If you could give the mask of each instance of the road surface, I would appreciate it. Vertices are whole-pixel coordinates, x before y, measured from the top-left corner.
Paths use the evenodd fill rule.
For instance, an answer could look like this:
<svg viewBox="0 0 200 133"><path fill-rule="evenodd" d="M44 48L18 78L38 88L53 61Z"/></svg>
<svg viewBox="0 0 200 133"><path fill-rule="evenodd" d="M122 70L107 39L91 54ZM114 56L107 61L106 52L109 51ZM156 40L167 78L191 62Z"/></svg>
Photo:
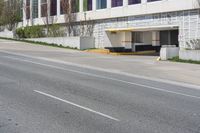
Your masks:
<svg viewBox="0 0 200 133"><path fill-rule="evenodd" d="M163 83L149 80L130 77L123 75L109 73L98 70L88 69L80 67L33 58L17 54L0 51L0 133L200 133L200 90L196 88L190 88Z"/></svg>

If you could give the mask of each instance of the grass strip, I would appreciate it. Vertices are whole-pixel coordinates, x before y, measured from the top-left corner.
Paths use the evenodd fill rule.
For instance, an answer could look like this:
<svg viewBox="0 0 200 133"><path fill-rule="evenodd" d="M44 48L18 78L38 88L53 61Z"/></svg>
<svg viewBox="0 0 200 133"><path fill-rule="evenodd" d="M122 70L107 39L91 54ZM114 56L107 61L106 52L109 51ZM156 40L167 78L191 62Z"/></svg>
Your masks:
<svg viewBox="0 0 200 133"><path fill-rule="evenodd" d="M175 57L171 59L168 59L173 62L187 63L196 64L200 64L200 61L188 60L184 60L179 58L179 57Z"/></svg>

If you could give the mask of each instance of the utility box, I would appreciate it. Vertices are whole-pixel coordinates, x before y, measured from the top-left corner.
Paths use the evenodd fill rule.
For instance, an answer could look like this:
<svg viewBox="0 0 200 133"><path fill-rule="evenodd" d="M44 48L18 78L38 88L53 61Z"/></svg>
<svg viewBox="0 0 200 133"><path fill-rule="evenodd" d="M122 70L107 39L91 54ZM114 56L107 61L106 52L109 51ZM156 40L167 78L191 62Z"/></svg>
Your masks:
<svg viewBox="0 0 200 133"><path fill-rule="evenodd" d="M179 56L179 47L177 47L174 45L163 45L160 51L160 56L161 60L167 60L177 56Z"/></svg>

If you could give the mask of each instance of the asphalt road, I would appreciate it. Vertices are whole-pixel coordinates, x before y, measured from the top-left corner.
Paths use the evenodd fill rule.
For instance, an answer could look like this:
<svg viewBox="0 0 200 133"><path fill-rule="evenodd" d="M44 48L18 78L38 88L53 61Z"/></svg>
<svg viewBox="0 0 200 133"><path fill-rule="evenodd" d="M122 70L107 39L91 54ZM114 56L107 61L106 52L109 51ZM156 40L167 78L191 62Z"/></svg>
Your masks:
<svg viewBox="0 0 200 133"><path fill-rule="evenodd" d="M94 70L58 63L17 55L10 53L0 52L0 133L200 133L200 90L197 89L184 87L136 78Z"/></svg>

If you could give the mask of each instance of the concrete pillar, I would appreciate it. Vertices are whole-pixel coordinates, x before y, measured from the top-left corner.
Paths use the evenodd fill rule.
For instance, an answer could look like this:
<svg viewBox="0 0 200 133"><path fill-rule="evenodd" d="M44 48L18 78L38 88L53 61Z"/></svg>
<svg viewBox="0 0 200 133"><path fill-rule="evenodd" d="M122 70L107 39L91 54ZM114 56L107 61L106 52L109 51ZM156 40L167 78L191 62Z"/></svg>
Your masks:
<svg viewBox="0 0 200 133"><path fill-rule="evenodd" d="M123 0L123 5L124 7L128 6L128 0Z"/></svg>
<svg viewBox="0 0 200 133"><path fill-rule="evenodd" d="M111 7L111 0L107 0L107 8L110 9Z"/></svg>
<svg viewBox="0 0 200 133"><path fill-rule="evenodd" d="M50 9L51 5L50 7L51 3L51 0L47 0L47 15L49 18L50 14Z"/></svg>
<svg viewBox="0 0 200 133"><path fill-rule="evenodd" d="M158 31L152 31L152 46L160 46L160 32Z"/></svg>
<svg viewBox="0 0 200 133"><path fill-rule="evenodd" d="M80 12L83 12L83 0L79 0L79 8Z"/></svg>
<svg viewBox="0 0 200 133"><path fill-rule="evenodd" d="M147 3L147 0L141 0L142 5L143 4Z"/></svg>
<svg viewBox="0 0 200 133"><path fill-rule="evenodd" d="M96 11L96 0L92 0L92 10L95 11Z"/></svg>
<svg viewBox="0 0 200 133"><path fill-rule="evenodd" d="M131 32L126 31L128 32L123 32L122 43L123 46L128 49L132 49L132 36Z"/></svg>
<svg viewBox="0 0 200 133"><path fill-rule="evenodd" d="M23 0L23 26L26 26L26 0Z"/></svg>
<svg viewBox="0 0 200 133"><path fill-rule="evenodd" d="M32 17L33 15L33 0L30 0L30 19L34 18Z"/></svg>
<svg viewBox="0 0 200 133"><path fill-rule="evenodd" d="M38 0L38 18L41 18L41 0Z"/></svg>
<svg viewBox="0 0 200 133"><path fill-rule="evenodd" d="M60 0L57 0L57 16L61 15L60 14Z"/></svg>

